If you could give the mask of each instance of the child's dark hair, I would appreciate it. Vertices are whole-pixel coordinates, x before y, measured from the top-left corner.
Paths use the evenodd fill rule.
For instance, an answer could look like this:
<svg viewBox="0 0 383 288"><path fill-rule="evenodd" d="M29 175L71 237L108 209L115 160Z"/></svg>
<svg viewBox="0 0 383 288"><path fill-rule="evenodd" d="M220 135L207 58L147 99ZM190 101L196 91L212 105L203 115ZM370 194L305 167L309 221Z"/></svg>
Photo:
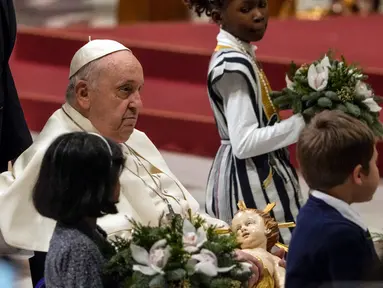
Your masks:
<svg viewBox="0 0 383 288"><path fill-rule="evenodd" d="M223 9L225 2L228 0L184 0L185 3L190 10L192 10L197 13L198 17L205 13L208 17L212 17L214 21L213 12L215 11L219 11Z"/></svg>
<svg viewBox="0 0 383 288"><path fill-rule="evenodd" d="M313 189L325 192L334 187L343 184L352 173L357 165L361 165L363 169L363 173L368 175L369 171L369 164L373 156L376 141L373 132L363 122L340 111L324 111L315 116L307 126L302 131L297 144L297 154L298 160L302 174L309 187Z"/></svg>
<svg viewBox="0 0 383 288"><path fill-rule="evenodd" d="M60 136L51 144L44 155L38 179L33 191L33 202L36 209L42 216L56 220L65 224L74 224L86 217L100 217L107 214L117 214L117 209L113 197L125 160L120 146L111 140L103 139L99 136L83 132L75 132Z"/></svg>

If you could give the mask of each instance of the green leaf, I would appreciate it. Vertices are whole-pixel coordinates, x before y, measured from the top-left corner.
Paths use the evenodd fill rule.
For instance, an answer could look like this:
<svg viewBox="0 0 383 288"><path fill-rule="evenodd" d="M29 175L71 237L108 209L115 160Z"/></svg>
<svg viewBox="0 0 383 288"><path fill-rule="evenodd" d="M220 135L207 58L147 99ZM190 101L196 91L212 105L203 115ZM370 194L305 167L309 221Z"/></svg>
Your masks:
<svg viewBox="0 0 383 288"><path fill-rule="evenodd" d="M335 109L338 110L343 111L341 112L347 113L348 111L348 110L346 106L342 104L336 104Z"/></svg>
<svg viewBox="0 0 383 288"><path fill-rule="evenodd" d="M310 107L304 110L303 113L305 115L309 117L310 118L314 116L316 112L316 110L314 106L313 106L311 107Z"/></svg>
<svg viewBox="0 0 383 288"><path fill-rule="evenodd" d="M175 269L177 270L169 271L166 274L167 279L170 281L179 281L184 279L186 275L186 271L183 269Z"/></svg>
<svg viewBox="0 0 383 288"><path fill-rule="evenodd" d="M166 282L164 276L162 275L158 275L156 276L150 281L149 286L151 288L162 288L166 286Z"/></svg>
<svg viewBox="0 0 383 288"><path fill-rule="evenodd" d="M302 103L299 99L294 101L292 107L294 115L295 114L297 114L302 112Z"/></svg>
<svg viewBox="0 0 383 288"><path fill-rule="evenodd" d="M271 91L269 94L272 100L273 99L274 99L284 95L285 94L281 91Z"/></svg>
<svg viewBox="0 0 383 288"><path fill-rule="evenodd" d="M347 109L347 113L348 113L353 116L358 117L360 116L361 112L360 108L357 106L349 102L345 102L345 105Z"/></svg>
<svg viewBox="0 0 383 288"><path fill-rule="evenodd" d="M297 98L298 94L297 94L293 91L289 89L287 89L287 95L292 99Z"/></svg>
<svg viewBox="0 0 383 288"><path fill-rule="evenodd" d="M326 91L324 94L326 97L333 101L340 101L340 100L336 92L330 91Z"/></svg>
<svg viewBox="0 0 383 288"><path fill-rule="evenodd" d="M292 103L292 100L291 96L287 95L284 95L279 97L275 99L274 98L273 104L277 106L288 104Z"/></svg>
<svg viewBox="0 0 383 288"><path fill-rule="evenodd" d="M134 287L140 288L145 287L149 287L149 283L151 282L151 277L143 274L139 272L134 272L133 275L132 284L133 282L135 286Z"/></svg>
<svg viewBox="0 0 383 288"><path fill-rule="evenodd" d="M368 126L372 125L374 122L374 117L368 112L364 110L361 110L361 115L360 115L362 119L363 119L367 122Z"/></svg>
<svg viewBox="0 0 383 288"><path fill-rule="evenodd" d="M329 98L325 97L322 97L318 99L318 104L320 107L327 108L331 108L333 104L331 100Z"/></svg>
<svg viewBox="0 0 383 288"><path fill-rule="evenodd" d="M230 288L241 288L241 282L237 281L235 281L231 280L233 279L221 277L223 278L213 278L209 285L209 288L221 288L225 287Z"/></svg>
<svg viewBox="0 0 383 288"><path fill-rule="evenodd" d="M316 106L315 105L317 104L317 99L311 99L306 102L306 107Z"/></svg>
<svg viewBox="0 0 383 288"><path fill-rule="evenodd" d="M238 281L244 282L248 281L250 277L251 277L253 272L252 273L250 269L244 270L246 269L242 269L235 267L229 273L230 277L234 278L232 279L240 280Z"/></svg>
<svg viewBox="0 0 383 288"><path fill-rule="evenodd" d="M287 74L290 79L294 79L293 78L298 68L297 67L296 63L293 60L290 65L290 67L288 73L289 74Z"/></svg>
<svg viewBox="0 0 383 288"><path fill-rule="evenodd" d="M365 100L367 98L363 95L357 94L354 95L354 100L357 102L361 102Z"/></svg>
<svg viewBox="0 0 383 288"><path fill-rule="evenodd" d="M342 54L341 57L343 63L344 61L344 65L348 66L347 65L347 63L345 58Z"/></svg>
<svg viewBox="0 0 383 288"><path fill-rule="evenodd" d="M313 92L312 92L303 96L302 95L302 100L304 101L315 100L319 99L319 98L321 95L321 93L317 91Z"/></svg>

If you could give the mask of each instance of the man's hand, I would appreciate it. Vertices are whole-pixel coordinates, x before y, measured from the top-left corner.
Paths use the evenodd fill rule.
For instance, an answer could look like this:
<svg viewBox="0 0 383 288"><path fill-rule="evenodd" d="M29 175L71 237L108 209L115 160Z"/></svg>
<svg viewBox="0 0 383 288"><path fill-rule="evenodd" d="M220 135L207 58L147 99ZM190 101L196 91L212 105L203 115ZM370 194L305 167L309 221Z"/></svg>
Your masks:
<svg viewBox="0 0 383 288"><path fill-rule="evenodd" d="M252 265L250 269L253 273L253 274L249 280L249 285L247 285L251 288L256 285L263 274L263 264L257 259L249 254L244 252L240 250L236 250L236 258L238 261L251 263L250 264Z"/></svg>

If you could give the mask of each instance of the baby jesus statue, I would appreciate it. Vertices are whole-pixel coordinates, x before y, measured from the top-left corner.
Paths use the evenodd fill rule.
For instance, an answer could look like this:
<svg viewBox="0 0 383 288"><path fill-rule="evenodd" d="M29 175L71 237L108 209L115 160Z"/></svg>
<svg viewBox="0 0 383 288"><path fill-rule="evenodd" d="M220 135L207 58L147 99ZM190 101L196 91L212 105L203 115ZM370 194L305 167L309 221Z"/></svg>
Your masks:
<svg viewBox="0 0 383 288"><path fill-rule="evenodd" d="M279 288L284 287L285 279L285 268L279 266L280 258L272 254L271 250L274 246L283 247L287 252L287 248L278 243L279 237L279 228L295 227L294 222L279 224L270 216L269 212L275 207L275 203L270 204L262 211L255 209L251 209L246 207L243 201L238 202L239 211L235 215L232 221L231 230L236 233L238 241L241 245L242 251L250 254L262 262L264 266L264 271L263 276L254 288Z"/></svg>

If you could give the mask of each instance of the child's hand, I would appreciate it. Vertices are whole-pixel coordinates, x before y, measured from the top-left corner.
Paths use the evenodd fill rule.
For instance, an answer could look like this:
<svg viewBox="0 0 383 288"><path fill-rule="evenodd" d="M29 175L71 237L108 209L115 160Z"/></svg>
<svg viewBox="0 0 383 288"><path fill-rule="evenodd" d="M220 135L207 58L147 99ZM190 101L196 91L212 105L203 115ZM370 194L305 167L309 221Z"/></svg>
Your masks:
<svg viewBox="0 0 383 288"><path fill-rule="evenodd" d="M286 268L286 264L285 255L286 253L284 249L279 248L279 249L271 253L275 256L281 259L278 264L280 264L278 265L284 268Z"/></svg>
<svg viewBox="0 0 383 288"><path fill-rule="evenodd" d="M236 258L238 261L242 261L250 263L253 266L250 268L253 273L253 274L249 281L249 287L254 287L262 277L263 275L263 265L261 261L247 253L244 252L240 250L236 250Z"/></svg>

